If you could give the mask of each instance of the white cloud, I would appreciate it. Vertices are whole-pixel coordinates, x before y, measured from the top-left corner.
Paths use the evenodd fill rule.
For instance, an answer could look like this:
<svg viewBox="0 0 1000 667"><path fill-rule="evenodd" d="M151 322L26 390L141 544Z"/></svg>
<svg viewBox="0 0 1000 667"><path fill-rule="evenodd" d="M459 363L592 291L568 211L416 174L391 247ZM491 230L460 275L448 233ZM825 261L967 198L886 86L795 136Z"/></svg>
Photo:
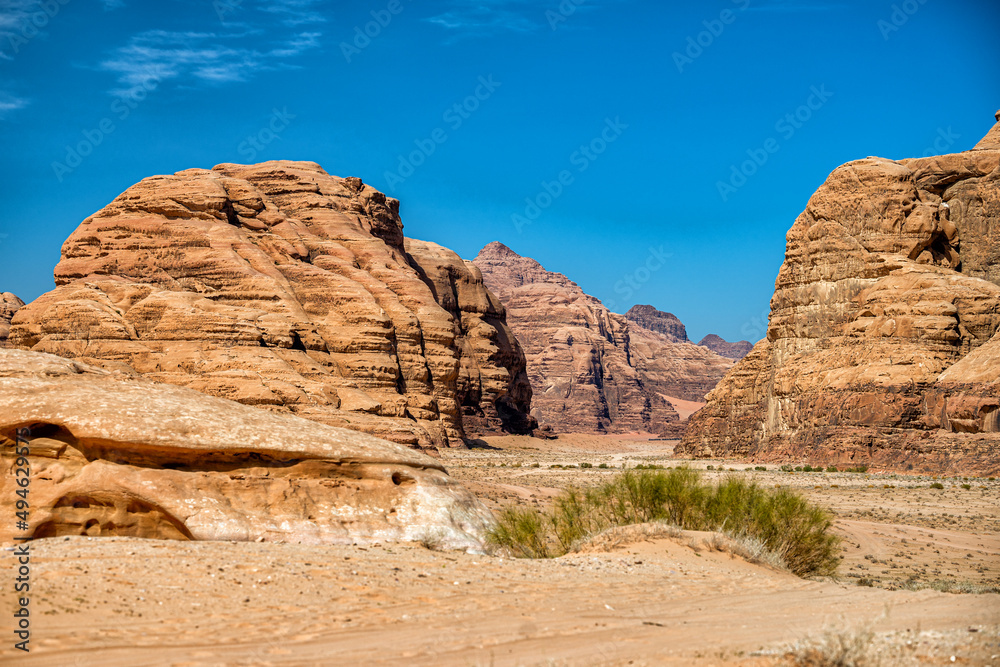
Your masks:
<svg viewBox="0 0 1000 667"><path fill-rule="evenodd" d="M29 100L16 97L4 92L0 91L0 119L4 118L11 112L21 109L29 105Z"/></svg>
<svg viewBox="0 0 1000 667"><path fill-rule="evenodd" d="M116 73L118 83L130 89L151 79L159 81L177 79L184 83L221 83L248 80L259 72L293 67L287 61L319 46L320 33L300 33L276 42L266 50L242 46L248 36L258 43L263 41L259 33L223 34L211 32L176 32L160 30L151 30L133 36L126 45L115 50L110 58L99 64L100 69ZM123 90L114 90L119 95Z"/></svg>

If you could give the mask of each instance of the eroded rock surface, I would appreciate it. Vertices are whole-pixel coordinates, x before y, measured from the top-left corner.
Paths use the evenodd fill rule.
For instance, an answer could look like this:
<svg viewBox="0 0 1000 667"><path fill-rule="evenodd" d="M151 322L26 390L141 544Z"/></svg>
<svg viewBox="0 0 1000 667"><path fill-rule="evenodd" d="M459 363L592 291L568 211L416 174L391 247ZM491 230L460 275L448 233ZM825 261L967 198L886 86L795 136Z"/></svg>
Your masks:
<svg viewBox="0 0 1000 667"><path fill-rule="evenodd" d="M0 293L0 348L7 347L7 342L10 326L11 319L20 307L24 305L23 301L13 294L8 292Z"/></svg>
<svg viewBox="0 0 1000 667"><path fill-rule="evenodd" d="M525 351L533 393L532 412L541 423L563 432L608 433L645 432L676 436L683 426L670 398L699 401L718 381L733 362L695 345L678 341L681 336L686 340L683 325L672 316L649 307L636 311L659 331L649 330L610 310L564 275L548 271L533 259L523 257L496 241L486 246L474 260L487 286L506 306L508 322Z"/></svg>
<svg viewBox="0 0 1000 667"><path fill-rule="evenodd" d="M19 429L27 429L30 470L30 526L17 532L11 520L0 526L0 541L10 541L15 534L38 538L62 535L119 535L172 539L281 541L311 544L437 539L462 548L477 548L491 519L488 511L430 457L399 444L293 416L255 408L117 371L109 371L52 355L8 349L0 350L0 442L2 446L0 506L12 518L19 485L15 483L15 440Z"/></svg>
<svg viewBox="0 0 1000 667"><path fill-rule="evenodd" d="M820 463L865 464L903 470L992 474L1000 472L997 381L1000 376L995 340L1000 324L1000 149L989 137L996 137L1000 122L976 148L960 154L894 161L871 157L840 166L816 192L787 235L786 257L776 282L768 334L709 396L709 405L693 417L681 449L697 456L749 456L767 459L796 457Z"/></svg>
<svg viewBox="0 0 1000 667"><path fill-rule="evenodd" d="M15 347L77 359L105 368L133 370L147 377L255 406L290 412L326 424L360 430L418 447L461 445L466 433L530 430L527 412L530 396L523 355L504 322L503 309L483 285L478 272L445 247L404 239L398 203L355 178L332 177L314 163L279 161L246 166L230 164L144 179L83 222L65 243L55 272L56 288L20 310L13 320L9 341Z"/></svg>

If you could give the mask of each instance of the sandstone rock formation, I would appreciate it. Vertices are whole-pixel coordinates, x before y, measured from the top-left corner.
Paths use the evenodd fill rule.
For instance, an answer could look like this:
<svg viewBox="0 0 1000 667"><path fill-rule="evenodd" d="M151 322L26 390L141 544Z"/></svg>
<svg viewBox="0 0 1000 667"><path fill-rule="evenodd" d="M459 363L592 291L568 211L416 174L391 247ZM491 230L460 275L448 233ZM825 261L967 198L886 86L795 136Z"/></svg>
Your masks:
<svg viewBox="0 0 1000 667"><path fill-rule="evenodd" d="M525 351L533 391L532 413L543 424L557 431L599 433L649 432L668 436L678 434L683 426L670 399L701 400L732 363L701 347L678 341L678 333L686 338L682 325L674 317L651 308L637 310L661 331L648 330L609 310L564 275L547 271L533 259L523 257L496 241L486 246L472 262L481 269L484 282L506 307L508 323Z"/></svg>
<svg viewBox="0 0 1000 667"><path fill-rule="evenodd" d="M460 445L467 432L530 431L530 391L523 354L504 322L503 309L483 285L478 271L442 246L404 239L397 202L354 178L331 177L315 163L278 161L246 166L230 164L144 179L83 222L65 243L55 272L56 288L17 312L9 336L11 346L78 359L104 368L134 370L147 377L252 405L290 412L323 423L360 430L418 447Z"/></svg>
<svg viewBox="0 0 1000 667"><path fill-rule="evenodd" d="M705 347L720 355L731 359L738 360L744 358L750 351L753 347L753 344L745 340L734 342L728 342L724 339L714 334L709 334L700 341L698 345Z"/></svg>
<svg viewBox="0 0 1000 667"><path fill-rule="evenodd" d="M30 478L30 526L18 531L11 520L0 525L0 542L10 542L16 534L38 538L65 535L119 535L171 539L280 541L317 544L434 539L458 548L479 548L491 515L469 492L451 479L436 460L406 447L354 431L332 427L291 415L267 411L116 371L109 371L52 355L8 349L0 351L0 481L0 508L13 519L17 497L15 441L21 428L28 442Z"/></svg>
<svg viewBox="0 0 1000 667"><path fill-rule="evenodd" d="M7 347L7 340L9 332L11 319L18 309L24 305L23 301L13 294L8 292L0 293L0 348Z"/></svg>
<svg viewBox="0 0 1000 667"><path fill-rule="evenodd" d="M929 472L1000 473L1000 400L995 389L1000 378L996 336L1000 328L1000 168L1000 123L972 150L950 155L894 161L872 157L840 166L816 192L787 235L786 259L777 278L767 337L709 395L709 405L694 416L680 449L699 456L747 456L770 460L796 458L811 462L872 466Z"/></svg>
<svg viewBox="0 0 1000 667"><path fill-rule="evenodd" d="M688 339L685 326L675 315L661 311L650 305L635 305L625 313L626 319L648 330L662 334L675 342L688 342Z"/></svg>

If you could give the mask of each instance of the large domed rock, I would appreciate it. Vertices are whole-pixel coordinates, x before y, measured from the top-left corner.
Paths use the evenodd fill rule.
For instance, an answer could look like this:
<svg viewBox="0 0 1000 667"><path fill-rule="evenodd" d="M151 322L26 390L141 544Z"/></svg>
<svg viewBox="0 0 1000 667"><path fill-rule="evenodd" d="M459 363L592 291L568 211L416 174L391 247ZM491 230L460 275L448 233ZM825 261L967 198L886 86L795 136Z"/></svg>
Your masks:
<svg viewBox="0 0 1000 667"><path fill-rule="evenodd" d="M710 393L708 405L693 417L680 451L701 456L750 456L764 459L797 458L811 462L872 465L905 470L994 474L1000 471L999 400L995 390L1000 373L993 340L1000 327L1000 147L990 139L999 133L1000 122L973 150L949 155L895 161L872 157L839 166L816 192L787 235L786 257L776 282L767 337Z"/></svg>
<svg viewBox="0 0 1000 667"><path fill-rule="evenodd" d="M432 539L457 548L477 548L492 519L485 507L447 475L435 459L402 445L290 415L267 411L117 371L109 371L52 355L6 349L0 351L0 434L2 478L0 509L13 518L18 497L15 444L20 434L27 442L30 475L29 524L17 530L12 520L0 524L0 542L10 542L15 536L114 535L172 539L280 541L313 544Z"/></svg>
<svg viewBox="0 0 1000 667"><path fill-rule="evenodd" d="M105 368L131 370L153 379L255 406L290 412L326 424L360 430L418 447L461 445L464 437L504 430L526 432L534 425L528 416L530 393L523 353L504 322L503 308L484 286L479 272L444 247L405 239L396 201L353 178L332 177L314 163L278 161L246 166L229 164L143 179L83 222L65 243L55 273L57 287L17 312L8 338L12 346L77 359Z"/></svg>

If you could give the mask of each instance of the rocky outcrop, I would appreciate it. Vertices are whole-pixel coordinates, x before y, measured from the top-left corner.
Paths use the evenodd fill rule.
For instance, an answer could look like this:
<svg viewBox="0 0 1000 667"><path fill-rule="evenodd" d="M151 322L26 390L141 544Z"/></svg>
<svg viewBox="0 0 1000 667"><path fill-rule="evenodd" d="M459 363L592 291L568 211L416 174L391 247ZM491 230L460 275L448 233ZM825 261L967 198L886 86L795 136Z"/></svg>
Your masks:
<svg viewBox="0 0 1000 667"><path fill-rule="evenodd" d="M625 313L626 319L650 331L662 334L674 342L688 342L686 329L682 322L674 314L661 311L650 305L635 305Z"/></svg>
<svg viewBox="0 0 1000 667"><path fill-rule="evenodd" d="M417 447L461 445L464 436L503 430L523 432L533 426L527 414L530 396L523 355L505 323L503 309L483 285L478 271L442 246L404 239L398 203L355 178L332 177L314 163L279 161L247 166L228 164L144 179L82 223L65 243L55 272L56 288L20 310L14 318L9 339L12 346L77 359L105 368L131 370L153 379L259 407L288 412L326 424L360 430Z"/></svg>
<svg viewBox="0 0 1000 667"><path fill-rule="evenodd" d="M10 322L14 315L25 303L13 294L8 292L0 293L0 348L7 347L7 342L10 326Z"/></svg>
<svg viewBox="0 0 1000 667"><path fill-rule="evenodd" d="M767 337L709 395L708 406L694 416L680 450L699 456L748 456L762 459L797 458L819 463L863 464L900 470L994 474L1000 472L997 384L1000 366L995 363L1000 314L1000 149L989 137L997 137L999 124L975 149L958 154L894 161L871 157L843 165L818 189L787 235L786 257L776 282Z"/></svg>
<svg viewBox="0 0 1000 667"><path fill-rule="evenodd" d="M508 323L525 350L533 393L532 413L542 424L564 432L611 433L644 432L670 436L678 434L683 426L670 399L701 400L732 363L690 343L677 343L676 326L673 335L647 329L609 310L564 275L547 271L533 259L523 257L496 241L486 246L474 261L489 288L506 306ZM669 324L673 316L651 309L640 309L651 323Z"/></svg>
<svg viewBox="0 0 1000 667"><path fill-rule="evenodd" d="M753 347L753 344L745 340L734 342L728 342L724 339L714 334L708 334L697 345L705 347L722 356L735 360L739 360L745 357Z"/></svg>
<svg viewBox="0 0 1000 667"><path fill-rule="evenodd" d="M150 381L133 374L105 370L51 355L9 349L0 351L0 480L0 509L13 518L19 490L15 468L26 468L16 457L26 455L30 476L29 525L18 529L11 520L0 525L0 542L10 542L16 535L37 538L66 535L119 536L172 539L276 541L315 544L434 539L458 548L480 548L482 536L492 520L488 511L430 457L406 447L354 431L332 427L291 415L262 410L186 389Z"/></svg>

